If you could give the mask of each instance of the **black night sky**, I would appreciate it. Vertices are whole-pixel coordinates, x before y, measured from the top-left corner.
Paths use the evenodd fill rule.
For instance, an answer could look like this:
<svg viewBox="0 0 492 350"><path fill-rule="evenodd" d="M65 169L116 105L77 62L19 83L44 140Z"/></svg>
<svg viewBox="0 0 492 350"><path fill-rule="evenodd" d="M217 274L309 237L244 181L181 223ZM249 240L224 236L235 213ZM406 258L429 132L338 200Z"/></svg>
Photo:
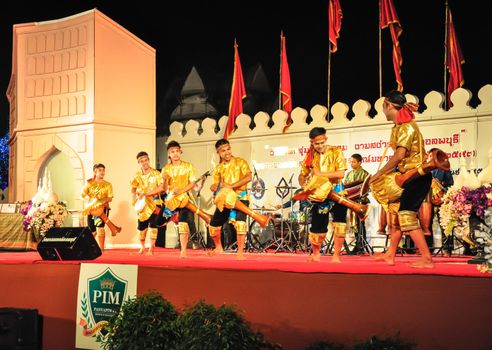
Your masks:
<svg viewBox="0 0 492 350"><path fill-rule="evenodd" d="M158 133L165 134L169 123L169 114L178 105L179 92L188 73L194 65L203 80L209 100L219 109L220 115L227 114L233 66L233 41L237 37L244 76L248 85L248 77L259 64L263 67L274 99L278 86L280 30L285 32L291 77L293 105L309 109L316 104L327 105L327 77L328 37L327 0L295 2L277 1L202 1L192 0L176 2L166 1L157 5L155 1L88 1L78 0L50 1L17 1L5 5L0 14L0 46L3 52L0 69L0 88L2 95L0 106L0 137L8 131L8 103L5 96L11 73L12 29L13 24L58 19L96 8L156 49L157 91L157 117ZM332 56L331 75L331 102L344 102L350 106L360 98L373 103L379 96L378 49L378 0L341 0L343 16L339 50ZM445 0L393 0L403 29L400 41L403 56L402 77L404 84L404 92L416 95L422 102L426 94L433 90L443 92L444 30ZM462 66L465 79L464 87L473 93L471 103L474 108L479 102L476 94L482 86L492 83L491 57L492 29L487 1L473 0L465 1L449 0L458 37L466 63ZM391 39L387 28L382 34L383 52L383 92L396 88L391 58Z"/></svg>

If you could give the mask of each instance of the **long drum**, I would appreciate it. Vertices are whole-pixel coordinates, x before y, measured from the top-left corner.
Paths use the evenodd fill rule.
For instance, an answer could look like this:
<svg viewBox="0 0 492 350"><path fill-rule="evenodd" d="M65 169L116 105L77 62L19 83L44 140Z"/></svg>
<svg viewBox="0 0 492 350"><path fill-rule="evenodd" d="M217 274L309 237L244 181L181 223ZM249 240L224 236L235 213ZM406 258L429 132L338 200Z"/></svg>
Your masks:
<svg viewBox="0 0 492 350"><path fill-rule="evenodd" d="M394 172L383 175L369 185L373 196L380 204L385 205L399 201L400 198L403 191L403 187L405 183L418 177L429 173L436 168L446 171L450 169L449 161L447 155L441 150L438 149L431 152L429 161L423 163L420 167L410 170L405 173ZM369 183L371 176L367 176L365 182Z"/></svg>
<svg viewBox="0 0 492 350"><path fill-rule="evenodd" d="M105 207L102 205L92 209L91 208L90 215L95 216L99 216L109 228L112 234L112 236L116 236L117 233L121 232L122 228L114 224L106 215L104 211Z"/></svg>
<svg viewBox="0 0 492 350"><path fill-rule="evenodd" d="M363 181L357 181L350 184L345 185L346 197L347 198L353 200L359 200L366 193L362 193L362 191L364 183Z"/></svg>
<svg viewBox="0 0 492 350"><path fill-rule="evenodd" d="M322 202L327 199L336 203L338 203L347 207L357 214L361 221L365 220L368 214L369 206L361 204L346 198L334 191L332 183L330 182L328 178L319 176L314 176L309 179L308 183L304 186L304 190L293 196L293 200L303 200L308 199L317 202Z"/></svg>
<svg viewBox="0 0 492 350"><path fill-rule="evenodd" d="M227 188L220 189L215 198L214 203L221 212L224 207L230 209L236 209L246 214L252 218L259 223L262 228L266 226L271 216L260 214L254 211L237 199L237 195L231 188Z"/></svg>
<svg viewBox="0 0 492 350"><path fill-rule="evenodd" d="M404 189L397 185L395 177L401 173L396 172L392 172L394 173L386 174L380 177L374 182L370 184L371 193L378 203L383 204L387 204L395 202L399 200ZM364 180L369 182L370 176Z"/></svg>

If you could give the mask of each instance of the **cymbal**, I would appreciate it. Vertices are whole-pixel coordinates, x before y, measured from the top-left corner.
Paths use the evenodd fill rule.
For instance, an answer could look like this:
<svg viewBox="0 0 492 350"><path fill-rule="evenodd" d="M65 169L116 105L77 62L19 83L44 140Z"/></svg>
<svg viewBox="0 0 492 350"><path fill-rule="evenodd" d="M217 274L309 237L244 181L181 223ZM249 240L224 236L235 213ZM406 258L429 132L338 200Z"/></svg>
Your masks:
<svg viewBox="0 0 492 350"><path fill-rule="evenodd" d="M252 210L257 211L261 211L268 212L266 211L270 212L277 211L277 209L273 209L261 207L259 208L255 208Z"/></svg>

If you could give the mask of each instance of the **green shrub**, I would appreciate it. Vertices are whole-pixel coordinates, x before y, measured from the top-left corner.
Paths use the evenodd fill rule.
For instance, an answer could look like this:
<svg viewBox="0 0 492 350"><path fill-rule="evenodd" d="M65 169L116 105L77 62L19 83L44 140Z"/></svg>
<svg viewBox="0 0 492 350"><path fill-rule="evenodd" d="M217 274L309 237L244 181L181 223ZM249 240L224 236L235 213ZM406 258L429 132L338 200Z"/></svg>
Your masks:
<svg viewBox="0 0 492 350"><path fill-rule="evenodd" d="M224 350L228 349L239 350L243 350L267 348L274 348L275 346L264 341L264 337L260 332L252 330L250 326L234 306L223 305L217 308L201 300L195 304L186 308L178 318L177 322L181 335L181 341L177 349L188 350Z"/></svg>
<svg viewBox="0 0 492 350"><path fill-rule="evenodd" d="M107 337L101 341L102 349L113 350L169 349L176 349L178 333L176 327L177 312L174 306L168 301L164 299L160 293L151 291L124 302L119 313L111 318L105 327L108 332Z"/></svg>
<svg viewBox="0 0 492 350"><path fill-rule="evenodd" d="M408 350L412 349L415 345L414 343L404 341L400 339L399 334L394 337L390 337L383 339L381 339L376 336L371 337L370 339L362 343L358 343L354 345L353 349L356 350Z"/></svg>

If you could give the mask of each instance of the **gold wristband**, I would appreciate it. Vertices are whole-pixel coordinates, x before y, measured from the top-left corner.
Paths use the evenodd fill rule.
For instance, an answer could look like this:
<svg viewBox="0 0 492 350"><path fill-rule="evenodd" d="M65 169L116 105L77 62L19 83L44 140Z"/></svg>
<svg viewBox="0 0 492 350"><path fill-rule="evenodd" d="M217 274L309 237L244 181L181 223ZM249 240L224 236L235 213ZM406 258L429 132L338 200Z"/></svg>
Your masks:
<svg viewBox="0 0 492 350"><path fill-rule="evenodd" d="M422 176L426 175L425 171L423 169L420 165L417 169L418 173Z"/></svg>

